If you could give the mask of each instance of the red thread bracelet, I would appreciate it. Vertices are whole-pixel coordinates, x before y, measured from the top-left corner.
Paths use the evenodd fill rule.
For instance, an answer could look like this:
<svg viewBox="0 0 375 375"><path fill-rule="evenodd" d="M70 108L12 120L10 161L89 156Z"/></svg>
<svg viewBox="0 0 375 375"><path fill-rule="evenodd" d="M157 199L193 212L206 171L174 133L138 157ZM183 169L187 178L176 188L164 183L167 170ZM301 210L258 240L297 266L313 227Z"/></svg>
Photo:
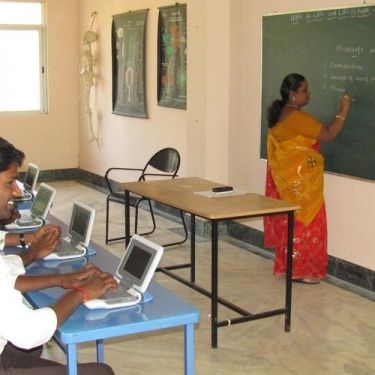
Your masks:
<svg viewBox="0 0 375 375"><path fill-rule="evenodd" d="M89 298L88 299L88 294L86 289L82 287L80 287L76 286L78 287L74 287L71 289L79 291L81 293L82 297L82 301L83 303L87 302Z"/></svg>

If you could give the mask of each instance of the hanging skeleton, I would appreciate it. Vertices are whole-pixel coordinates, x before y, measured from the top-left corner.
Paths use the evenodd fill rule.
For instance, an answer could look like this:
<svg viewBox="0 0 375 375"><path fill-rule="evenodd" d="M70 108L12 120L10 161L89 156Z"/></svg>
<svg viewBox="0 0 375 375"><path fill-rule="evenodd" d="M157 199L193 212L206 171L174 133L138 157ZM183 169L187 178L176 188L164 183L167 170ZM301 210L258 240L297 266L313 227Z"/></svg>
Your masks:
<svg viewBox="0 0 375 375"><path fill-rule="evenodd" d="M91 30L96 16L96 12L92 13L93 18L90 29L84 33L83 42L83 52L81 58L81 68L80 73L83 83L84 87L85 105L85 109L88 116L89 125L91 134L91 140L97 140L97 130L93 123L93 112L91 104L90 98L93 94L92 92L95 86L95 61L92 49L92 43L96 42L97 38L97 34Z"/></svg>

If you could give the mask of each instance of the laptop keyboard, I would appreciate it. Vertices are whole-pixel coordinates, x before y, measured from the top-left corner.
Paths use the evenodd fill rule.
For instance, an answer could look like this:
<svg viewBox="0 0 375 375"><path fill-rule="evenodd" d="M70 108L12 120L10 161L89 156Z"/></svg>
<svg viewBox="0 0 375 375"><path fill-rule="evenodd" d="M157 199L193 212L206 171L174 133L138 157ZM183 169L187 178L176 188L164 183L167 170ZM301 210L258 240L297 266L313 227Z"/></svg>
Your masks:
<svg viewBox="0 0 375 375"><path fill-rule="evenodd" d="M128 290L124 288L121 284L118 284L118 288L115 290L111 289L107 291L104 295L99 298L103 300L104 300L109 304L119 303L132 301L132 300L136 299L136 297L128 292Z"/></svg>
<svg viewBox="0 0 375 375"><path fill-rule="evenodd" d="M41 219L35 218L31 216L26 215L22 215L22 216L20 219L16 220L16 224L21 227L26 226L40 225L44 223L43 222Z"/></svg>
<svg viewBox="0 0 375 375"><path fill-rule="evenodd" d="M22 196L18 197L13 200L17 201L24 201L31 200L33 197L32 193L25 190L22 191Z"/></svg>
<svg viewBox="0 0 375 375"><path fill-rule="evenodd" d="M64 241L62 241L60 245L54 252L61 256L71 255L82 254L82 249L78 249L74 244Z"/></svg>

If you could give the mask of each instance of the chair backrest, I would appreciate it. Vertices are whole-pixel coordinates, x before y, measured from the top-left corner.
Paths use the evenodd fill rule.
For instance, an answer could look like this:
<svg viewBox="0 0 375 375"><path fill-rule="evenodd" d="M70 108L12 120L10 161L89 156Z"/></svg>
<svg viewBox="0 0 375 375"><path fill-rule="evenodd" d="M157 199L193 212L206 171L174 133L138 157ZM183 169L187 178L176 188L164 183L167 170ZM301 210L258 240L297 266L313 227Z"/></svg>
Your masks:
<svg viewBox="0 0 375 375"><path fill-rule="evenodd" d="M180 165L180 154L176 149L172 148L164 148L155 153L150 159L145 166L139 180L144 180L146 175L153 175L153 172L148 172L151 167L161 172L165 173L169 176L173 178L177 175ZM156 174L160 176L160 173Z"/></svg>

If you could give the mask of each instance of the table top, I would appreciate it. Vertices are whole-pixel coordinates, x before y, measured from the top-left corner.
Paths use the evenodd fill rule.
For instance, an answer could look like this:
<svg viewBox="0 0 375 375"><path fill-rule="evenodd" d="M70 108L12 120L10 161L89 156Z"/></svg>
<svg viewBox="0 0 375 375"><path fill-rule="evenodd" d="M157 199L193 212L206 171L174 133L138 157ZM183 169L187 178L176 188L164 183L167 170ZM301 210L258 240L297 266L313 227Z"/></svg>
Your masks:
<svg viewBox="0 0 375 375"><path fill-rule="evenodd" d="M294 211L300 208L298 205L264 196L259 194L246 192L238 195L228 195L222 194L212 197L202 196L196 192L210 191L215 186L221 186L221 184L195 177L182 178L122 183L121 186L128 191L195 215L209 220L232 219L244 217L259 216L276 213L281 213Z"/></svg>
<svg viewBox="0 0 375 375"><path fill-rule="evenodd" d="M134 306L114 309L101 309L91 310L82 304L58 329L55 335L58 340L64 344L84 342L161 329L199 322L199 311L193 306L183 300L167 289L153 281L148 289L153 298L150 302L138 304ZM117 257L95 244L96 254L76 259L59 261L51 261L38 260L27 268L27 274L42 274L74 272L83 267L86 263L91 262L97 265L104 271L114 273L119 261ZM56 287L40 291L27 293L26 297L34 307L42 307L51 305L65 290Z"/></svg>

